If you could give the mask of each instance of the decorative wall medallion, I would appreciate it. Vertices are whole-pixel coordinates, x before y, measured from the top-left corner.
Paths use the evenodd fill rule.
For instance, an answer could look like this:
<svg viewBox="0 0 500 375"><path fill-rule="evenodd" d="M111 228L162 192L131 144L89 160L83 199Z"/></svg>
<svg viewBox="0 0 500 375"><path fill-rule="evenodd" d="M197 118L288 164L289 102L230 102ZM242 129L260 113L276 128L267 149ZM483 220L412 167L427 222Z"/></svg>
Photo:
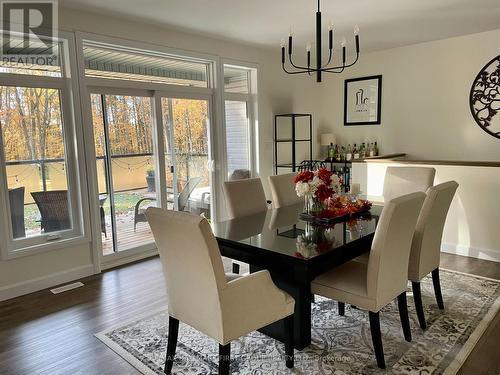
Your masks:
<svg viewBox="0 0 500 375"><path fill-rule="evenodd" d="M470 109L475 120L481 128L489 134L497 138L500 138L500 107L500 55L489 62L480 72L475 79L472 86L470 94Z"/></svg>

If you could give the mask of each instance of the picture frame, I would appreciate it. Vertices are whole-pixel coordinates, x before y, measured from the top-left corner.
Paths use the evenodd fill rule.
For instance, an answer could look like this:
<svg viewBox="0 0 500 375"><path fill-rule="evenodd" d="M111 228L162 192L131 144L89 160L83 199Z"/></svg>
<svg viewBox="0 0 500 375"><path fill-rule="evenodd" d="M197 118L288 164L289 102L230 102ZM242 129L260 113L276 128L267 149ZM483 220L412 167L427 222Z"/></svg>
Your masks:
<svg viewBox="0 0 500 375"><path fill-rule="evenodd" d="M344 80L344 126L369 125L377 125L381 124L381 110L382 88L382 75L373 75L364 77L348 79Z"/></svg>

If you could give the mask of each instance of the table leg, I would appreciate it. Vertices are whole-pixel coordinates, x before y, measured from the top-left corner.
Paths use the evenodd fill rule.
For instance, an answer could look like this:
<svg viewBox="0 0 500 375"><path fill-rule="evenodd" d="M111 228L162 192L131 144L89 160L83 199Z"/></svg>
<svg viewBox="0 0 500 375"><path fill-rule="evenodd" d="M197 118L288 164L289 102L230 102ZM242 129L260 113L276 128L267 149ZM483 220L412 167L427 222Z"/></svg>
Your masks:
<svg viewBox="0 0 500 375"><path fill-rule="evenodd" d="M304 284L299 284L284 278L280 275L271 272L272 278L277 287L285 291L295 299L294 324L294 346L298 351L303 349L311 344L311 306L312 300L311 296L310 283ZM285 342L285 328L283 319L260 329L259 331L282 342ZM250 265L250 272L256 272L262 269Z"/></svg>

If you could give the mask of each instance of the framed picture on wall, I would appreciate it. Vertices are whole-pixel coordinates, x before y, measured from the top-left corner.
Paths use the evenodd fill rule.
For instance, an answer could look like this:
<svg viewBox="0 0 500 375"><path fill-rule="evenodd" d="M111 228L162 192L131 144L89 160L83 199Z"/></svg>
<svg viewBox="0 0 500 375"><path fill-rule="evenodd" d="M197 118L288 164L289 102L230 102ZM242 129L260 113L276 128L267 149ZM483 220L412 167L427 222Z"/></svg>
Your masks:
<svg viewBox="0 0 500 375"><path fill-rule="evenodd" d="M350 79L345 80L344 89L344 126L363 125L375 125L381 123L381 105L382 79L381 75L372 76Z"/></svg>

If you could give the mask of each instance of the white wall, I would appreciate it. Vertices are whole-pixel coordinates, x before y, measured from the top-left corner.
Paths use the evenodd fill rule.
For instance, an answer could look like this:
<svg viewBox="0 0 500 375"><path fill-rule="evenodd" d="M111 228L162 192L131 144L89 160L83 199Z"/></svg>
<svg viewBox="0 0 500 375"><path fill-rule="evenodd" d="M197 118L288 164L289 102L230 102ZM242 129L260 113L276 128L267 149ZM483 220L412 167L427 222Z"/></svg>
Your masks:
<svg viewBox="0 0 500 375"><path fill-rule="evenodd" d="M320 119L320 133L331 131L337 134L341 142L348 143L377 140L383 153L406 152L410 158L421 159L456 160L473 160L496 161L500 160L500 141L484 132L474 121L469 110L469 92L474 79L483 66L500 53L499 45L500 30L487 32L370 53L361 55L360 61L341 75L326 79L322 86L323 108ZM382 125L344 127L343 122L343 105L344 79L382 74Z"/></svg>

